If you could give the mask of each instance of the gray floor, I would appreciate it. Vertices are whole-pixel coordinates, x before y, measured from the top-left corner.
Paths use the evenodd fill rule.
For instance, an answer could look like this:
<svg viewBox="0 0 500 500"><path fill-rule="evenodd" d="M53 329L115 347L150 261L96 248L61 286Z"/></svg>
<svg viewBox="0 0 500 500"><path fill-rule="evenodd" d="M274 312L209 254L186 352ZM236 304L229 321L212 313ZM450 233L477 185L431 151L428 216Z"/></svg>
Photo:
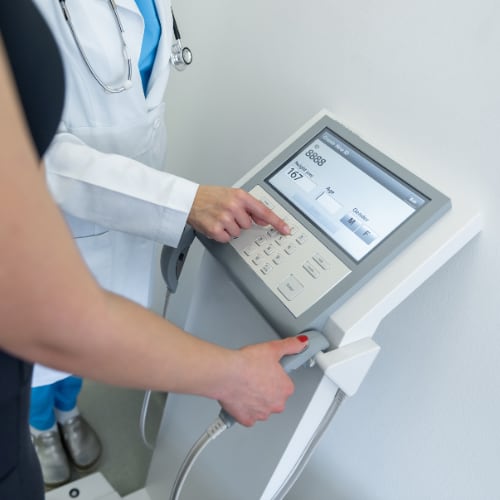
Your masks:
<svg viewBox="0 0 500 500"><path fill-rule="evenodd" d="M97 466L85 473L74 471L74 479L80 478L91 472L100 471L120 496L124 496L144 486L148 468L151 458L151 451L143 444L140 433L139 426L140 413L144 396L144 391L124 389L93 382L86 380L78 404L82 413L93 426L101 439L103 446L103 454ZM153 393L150 401L146 431L149 442L153 442L159 425L165 401L165 395L161 393Z"/></svg>

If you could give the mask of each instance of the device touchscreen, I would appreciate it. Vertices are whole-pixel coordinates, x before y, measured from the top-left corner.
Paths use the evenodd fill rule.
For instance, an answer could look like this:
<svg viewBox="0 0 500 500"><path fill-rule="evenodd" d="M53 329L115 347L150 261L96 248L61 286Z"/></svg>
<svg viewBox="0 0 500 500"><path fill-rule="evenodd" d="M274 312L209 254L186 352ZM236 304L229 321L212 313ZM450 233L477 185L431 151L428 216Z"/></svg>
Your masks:
<svg viewBox="0 0 500 500"><path fill-rule="evenodd" d="M331 131L326 127L288 161L267 177L266 181L316 226L327 235L356 261L360 261L405 221L428 202L428 199Z"/></svg>

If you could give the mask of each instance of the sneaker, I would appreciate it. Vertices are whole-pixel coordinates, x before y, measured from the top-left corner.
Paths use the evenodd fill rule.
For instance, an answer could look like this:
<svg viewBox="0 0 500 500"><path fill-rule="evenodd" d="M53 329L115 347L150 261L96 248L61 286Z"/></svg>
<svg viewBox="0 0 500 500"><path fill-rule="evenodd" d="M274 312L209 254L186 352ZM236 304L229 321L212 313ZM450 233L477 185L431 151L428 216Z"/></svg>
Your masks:
<svg viewBox="0 0 500 500"><path fill-rule="evenodd" d="M60 435L57 429L51 431L43 432L36 436L32 435L32 440L41 466L44 484L49 487L59 486L69 481L71 476L71 471L67 456L61 441Z"/></svg>
<svg viewBox="0 0 500 500"><path fill-rule="evenodd" d="M80 414L69 419L63 423L58 423L59 428L63 439L64 445L72 462L80 469L86 469L92 467L97 461L101 454L101 443L96 433L85 419Z"/></svg>

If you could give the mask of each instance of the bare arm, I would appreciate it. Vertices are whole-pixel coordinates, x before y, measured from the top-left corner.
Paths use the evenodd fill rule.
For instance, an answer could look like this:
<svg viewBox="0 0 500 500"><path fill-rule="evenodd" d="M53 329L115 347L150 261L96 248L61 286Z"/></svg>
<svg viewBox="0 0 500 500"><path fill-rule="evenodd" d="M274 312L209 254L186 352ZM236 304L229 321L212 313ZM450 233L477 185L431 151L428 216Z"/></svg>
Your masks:
<svg viewBox="0 0 500 500"><path fill-rule="evenodd" d="M0 348L20 357L106 382L122 385L196 394L220 400L225 408L244 425L252 425L256 420L267 418L272 412L281 411L293 388L292 382L277 363L283 355L299 352L303 346L297 339L270 342L232 351L199 340L137 305L100 289L84 265L57 208L49 195L31 143L28 138L7 68L2 44L0 39L0 201Z"/></svg>
<svg viewBox="0 0 500 500"><path fill-rule="evenodd" d="M261 202L242 189L205 185L198 188L191 211L188 217L188 223L195 229L220 242L227 242L240 235L241 229L248 229L254 223L261 225L271 225L282 234L289 235L289 229L285 222Z"/></svg>

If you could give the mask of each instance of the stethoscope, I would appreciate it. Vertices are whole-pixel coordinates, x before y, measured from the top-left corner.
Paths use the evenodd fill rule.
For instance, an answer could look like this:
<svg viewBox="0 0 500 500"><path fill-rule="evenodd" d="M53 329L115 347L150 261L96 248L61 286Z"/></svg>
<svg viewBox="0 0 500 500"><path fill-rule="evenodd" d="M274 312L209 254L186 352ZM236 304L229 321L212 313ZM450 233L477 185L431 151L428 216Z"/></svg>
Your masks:
<svg viewBox="0 0 500 500"><path fill-rule="evenodd" d="M59 0L60 5L64 16L80 54L86 65L94 78L104 90L110 93L119 93L129 89L132 85L132 64L124 36L124 29L118 14L115 2L114 0L107 0L110 6L114 15L122 46L122 52L126 65L126 81L117 87L113 87L107 84L101 79L92 66L76 34L65 0ZM174 41L171 48L171 54L170 61L174 68L182 72L192 61L192 55L191 50L187 47L182 47L181 38L179 30L173 12L172 13L173 23Z"/></svg>

